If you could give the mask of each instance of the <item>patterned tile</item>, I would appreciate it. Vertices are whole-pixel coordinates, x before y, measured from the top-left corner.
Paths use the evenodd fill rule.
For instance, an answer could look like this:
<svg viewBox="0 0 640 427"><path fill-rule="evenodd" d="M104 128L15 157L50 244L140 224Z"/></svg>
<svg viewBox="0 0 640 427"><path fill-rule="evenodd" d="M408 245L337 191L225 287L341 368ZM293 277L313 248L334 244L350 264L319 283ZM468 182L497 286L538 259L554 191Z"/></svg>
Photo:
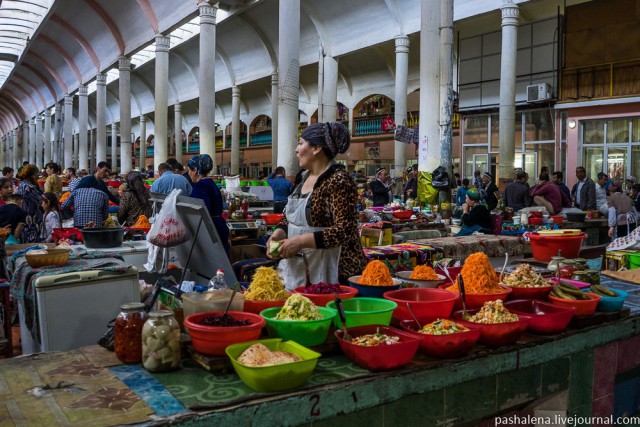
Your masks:
<svg viewBox="0 0 640 427"><path fill-rule="evenodd" d="M613 342L602 346L596 347L594 351L594 364L593 397L594 400L614 392L615 384L615 379L617 368L618 342Z"/></svg>

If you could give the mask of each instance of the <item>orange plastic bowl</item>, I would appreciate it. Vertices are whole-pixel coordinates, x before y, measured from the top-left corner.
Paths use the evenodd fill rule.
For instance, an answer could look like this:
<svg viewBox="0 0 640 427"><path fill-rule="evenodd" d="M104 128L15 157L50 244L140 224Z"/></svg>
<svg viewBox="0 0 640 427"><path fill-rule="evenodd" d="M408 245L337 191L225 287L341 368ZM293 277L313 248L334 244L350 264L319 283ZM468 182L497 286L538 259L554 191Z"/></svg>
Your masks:
<svg viewBox="0 0 640 427"><path fill-rule="evenodd" d="M311 300L315 305L323 307L329 302L335 300L336 294L317 294L305 293L305 286L301 286L294 289L294 293L299 294ZM336 295L343 300L348 299L354 298L358 294L358 290L352 287L340 285L341 293Z"/></svg>
<svg viewBox="0 0 640 427"><path fill-rule="evenodd" d="M283 214L270 214L264 213L260 215L263 220L264 220L266 225L277 225L284 216Z"/></svg>
<svg viewBox="0 0 640 427"><path fill-rule="evenodd" d="M252 323L250 325L225 327L200 325L200 322L206 317L212 315L221 315L225 312L219 311L217 312L206 312L193 314L189 316L184 320L184 324L191 336L193 348L198 352L207 355L224 356L226 347L233 344L256 340L260 337L263 328L266 324L265 319L257 314L233 311L229 311L228 314L237 320L248 320Z"/></svg>
<svg viewBox="0 0 640 427"><path fill-rule="evenodd" d="M563 307L571 307L575 309L574 316L588 316L593 315L599 302L602 298L598 295L590 292L586 292L584 293L592 298L589 300L571 300L559 298L553 295L549 294L549 299L552 304Z"/></svg>

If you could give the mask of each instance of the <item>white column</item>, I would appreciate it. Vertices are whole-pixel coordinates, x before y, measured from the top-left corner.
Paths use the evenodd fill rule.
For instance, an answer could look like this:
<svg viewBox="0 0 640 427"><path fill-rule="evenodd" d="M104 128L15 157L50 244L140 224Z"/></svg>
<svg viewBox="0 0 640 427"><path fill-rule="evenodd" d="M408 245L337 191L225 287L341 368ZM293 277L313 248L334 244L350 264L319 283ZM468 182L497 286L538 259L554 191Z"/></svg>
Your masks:
<svg viewBox="0 0 640 427"><path fill-rule="evenodd" d="M454 98L453 87L453 0L442 0L441 5L440 46L440 114L439 118L440 124L440 164L451 174L451 178L453 178L451 167L452 131L452 119ZM450 193L448 197L450 200Z"/></svg>
<svg viewBox="0 0 640 427"><path fill-rule="evenodd" d="M21 156L22 156L20 163L22 163L25 161L29 161L29 122L28 120L23 123L22 136L22 152Z"/></svg>
<svg viewBox="0 0 640 427"><path fill-rule="evenodd" d="M96 132L95 147L95 158L96 162L105 161L107 157L106 146L107 137L106 120L106 75L99 72L96 76ZM113 169L117 167L112 164Z"/></svg>
<svg viewBox="0 0 640 427"><path fill-rule="evenodd" d="M89 134L89 153L88 157L89 161L89 172L93 172L95 168L98 161L96 154L96 129L90 129Z"/></svg>
<svg viewBox="0 0 640 427"><path fill-rule="evenodd" d="M337 108L337 94L338 72L338 61L333 57L329 55L325 55L323 60L324 66L324 77L322 103L323 103L323 115L320 121L325 122L332 122L336 120Z"/></svg>
<svg viewBox="0 0 640 427"><path fill-rule="evenodd" d="M182 123L181 104L177 103L174 106L174 117L175 139L175 158L182 164Z"/></svg>
<svg viewBox="0 0 640 427"><path fill-rule="evenodd" d="M200 154L208 154L215 160L215 141L215 66L216 22L217 5L207 0L199 4L200 25L199 62L199 72L198 76L199 92L199 122Z"/></svg>
<svg viewBox="0 0 640 427"><path fill-rule="evenodd" d="M241 89L237 86L232 86L232 128L231 157L231 176L239 174L240 154L240 103Z"/></svg>
<svg viewBox="0 0 640 427"><path fill-rule="evenodd" d="M118 168L119 163L117 157L117 142L118 128L116 124L112 122L111 129L111 165L114 170ZM124 171L121 169L119 169L120 174L126 173L129 171Z"/></svg>
<svg viewBox="0 0 640 427"><path fill-rule="evenodd" d="M63 123L64 135L63 139L64 143L64 161L63 168L73 166L73 115L73 95L65 95L64 102L64 119Z"/></svg>
<svg viewBox="0 0 640 427"><path fill-rule="evenodd" d="M40 169L44 169L43 156L43 145L42 122L42 117L41 113L37 113L35 117L35 136L36 134L35 143L35 163Z"/></svg>
<svg viewBox="0 0 640 427"><path fill-rule="evenodd" d="M79 154L78 156L79 148L79 134L74 134L73 137L73 160L72 164L74 168L79 169L79 158L78 160Z"/></svg>
<svg viewBox="0 0 640 427"><path fill-rule="evenodd" d="M62 160L60 156L61 140L61 122L62 124L61 115L62 107L60 103L55 103L54 120L53 136L52 155L52 160L60 165L62 169L64 169L64 165Z"/></svg>
<svg viewBox="0 0 640 427"><path fill-rule="evenodd" d="M155 38L156 51L155 74L155 118L154 122L155 126L154 137L154 169L161 163L167 160L168 136L168 83L170 38L163 35L157 35ZM207 97L201 90L200 97Z"/></svg>
<svg viewBox="0 0 640 427"><path fill-rule="evenodd" d="M289 175L295 175L299 169L298 163L295 154L295 148L298 139L297 135L299 116L299 77L300 67L299 60L300 38L300 0L279 1L279 27L278 70L279 74L278 78L280 86L278 112L278 157L277 166L283 166Z"/></svg>
<svg viewBox="0 0 640 427"><path fill-rule="evenodd" d="M440 165L440 150L439 143L440 135L439 118L440 114L439 87L440 57L440 0L422 0L421 5L420 58L420 89L419 138L419 146L418 163L419 171L431 171Z"/></svg>
<svg viewBox="0 0 640 427"><path fill-rule="evenodd" d="M146 131L146 120L145 116L141 115L140 118L140 172L146 170L145 157L146 159L146 140L147 136Z"/></svg>
<svg viewBox="0 0 640 427"><path fill-rule="evenodd" d="M51 112L49 108L46 108L44 112L44 128L43 137L44 149L44 153L43 166L50 162L52 162L52 146L51 123Z"/></svg>
<svg viewBox="0 0 640 427"><path fill-rule="evenodd" d="M79 87L79 116L78 120L79 124L79 134L77 156L79 169L89 169L88 156L88 105L87 86L82 84Z"/></svg>
<svg viewBox="0 0 640 427"><path fill-rule="evenodd" d="M120 159L119 168L121 173L128 173L132 168L132 147L133 141L131 141L131 101L130 78L130 59L122 55L119 59L119 97L120 119ZM116 161L113 159L112 167L116 168Z"/></svg>
<svg viewBox="0 0 640 427"><path fill-rule="evenodd" d="M515 91L516 69L517 39L519 8L511 0L507 0L501 7L502 17L502 38L499 117L499 161L498 176L500 184L510 179L513 174L515 153Z"/></svg>
<svg viewBox="0 0 640 427"><path fill-rule="evenodd" d="M271 87L271 111L272 115L271 120L272 125L271 129L272 133L272 156L271 161L273 170L277 166L278 154L278 73L276 69L272 74Z"/></svg>
<svg viewBox="0 0 640 427"><path fill-rule="evenodd" d="M29 122L29 149L28 154L29 152L28 158L30 164L35 164L40 168L41 166L36 164L36 119L32 117Z"/></svg>
<svg viewBox="0 0 640 427"><path fill-rule="evenodd" d="M20 157L18 140L19 138L19 133L18 128L17 128L12 131L13 137L13 148L12 152L13 160L13 166L12 166L16 172L19 165L19 161Z"/></svg>
<svg viewBox="0 0 640 427"><path fill-rule="evenodd" d="M395 72L395 107L394 120L397 125L402 125L407 116L407 88L409 47L410 43L409 38L405 35L400 35L395 38L396 65ZM399 179L403 177L403 173L407 162L406 153L407 149L406 144L398 141L394 141L394 168L395 174L394 178Z"/></svg>

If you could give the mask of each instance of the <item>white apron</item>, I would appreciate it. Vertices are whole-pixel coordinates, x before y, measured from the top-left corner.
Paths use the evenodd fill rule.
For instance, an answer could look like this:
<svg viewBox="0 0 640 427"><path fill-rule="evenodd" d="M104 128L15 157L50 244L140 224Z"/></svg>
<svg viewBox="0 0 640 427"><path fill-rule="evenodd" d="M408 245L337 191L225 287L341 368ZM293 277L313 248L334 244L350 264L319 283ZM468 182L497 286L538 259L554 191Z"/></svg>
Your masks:
<svg viewBox="0 0 640 427"><path fill-rule="evenodd" d="M311 283L325 282L334 284L338 282L338 266L341 247L322 249L314 249L306 248L301 250L307 255ZM312 196L313 191L305 198L294 198L289 196L285 211L288 222L288 238L325 229L327 227L313 227L308 225L306 217L306 207ZM290 291L299 286L305 285L306 277L304 263L302 257L298 256L281 260L278 267L278 271L286 287Z"/></svg>

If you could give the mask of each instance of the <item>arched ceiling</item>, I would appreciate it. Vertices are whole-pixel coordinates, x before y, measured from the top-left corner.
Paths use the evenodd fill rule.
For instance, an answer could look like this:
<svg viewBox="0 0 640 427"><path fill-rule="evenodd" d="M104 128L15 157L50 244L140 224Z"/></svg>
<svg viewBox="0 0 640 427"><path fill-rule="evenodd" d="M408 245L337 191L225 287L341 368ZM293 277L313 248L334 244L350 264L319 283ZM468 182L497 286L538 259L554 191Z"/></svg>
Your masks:
<svg viewBox="0 0 640 427"><path fill-rule="evenodd" d="M197 123L197 102L192 102L200 96L196 77L199 71L198 0L0 0L0 135L10 131L7 126L14 126L64 98L64 94L74 94L80 84L92 84L98 71L104 73L116 67L120 55L135 56L144 49L148 58L131 60L136 65L131 77L132 115L151 114L154 109L154 39L157 34L172 35L169 61L169 104L179 102L192 106L182 110L189 124ZM351 108L377 83L377 93L393 94L395 58L394 37L401 34L415 35L420 27L420 0L350 0L347 7L342 0L301 0L300 34L301 110L315 110L312 104L317 101L317 78L320 47L339 60L338 100ZM278 46L278 0L223 0L217 13L216 56L215 72L217 115L224 115L217 122L227 121L231 110L229 88L234 84L242 87L243 119L249 122L260 114L270 114L271 75L276 65ZM479 15L489 19L496 30L500 28L499 9L504 0L454 0L454 18L460 21ZM411 36L409 82L419 80L419 37ZM108 101L109 119L118 121L118 81L108 81ZM520 4L553 6L565 0L514 0ZM567 5L586 0L566 0Z"/></svg>

